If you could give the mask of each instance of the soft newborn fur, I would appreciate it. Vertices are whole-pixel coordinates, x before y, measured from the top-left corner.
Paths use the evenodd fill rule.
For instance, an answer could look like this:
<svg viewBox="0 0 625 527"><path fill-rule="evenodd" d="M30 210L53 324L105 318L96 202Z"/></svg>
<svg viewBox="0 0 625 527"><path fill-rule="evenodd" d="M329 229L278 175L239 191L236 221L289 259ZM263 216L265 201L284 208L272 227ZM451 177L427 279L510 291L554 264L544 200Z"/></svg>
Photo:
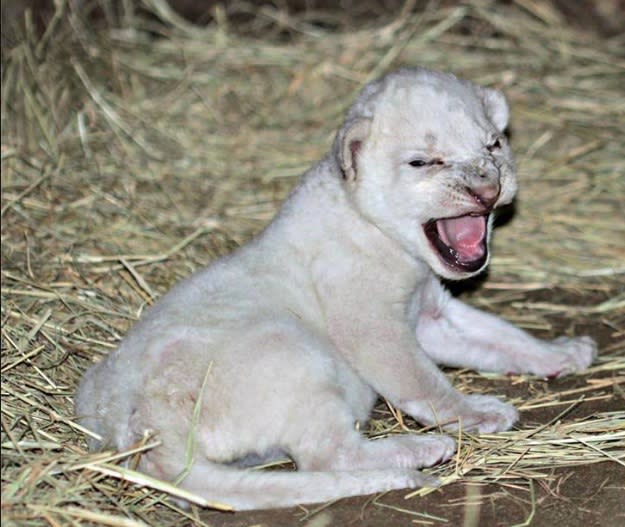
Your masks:
<svg viewBox="0 0 625 527"><path fill-rule="evenodd" d="M541 341L497 317L465 305L445 292L438 277L455 280L478 274L487 264L493 208L511 202L517 187L511 154L503 132L508 123L508 107L502 94L445 74L406 68L365 86L338 132L331 153L308 171L267 229L250 243L177 285L148 312L110 356L87 371L76 396L77 412L85 426L102 436L92 447L128 448L150 430L157 432L163 444L142 456L139 469L160 478L173 481L184 471L187 445L194 444L193 465L179 485L206 498L244 509L279 507L436 483L415 469L447 460L456 449L452 438L436 434L403 434L372 441L364 439L354 424L366 422L378 394L422 424L489 432L509 429L519 417L514 407L492 396L464 395L454 389L436 364L501 372L528 373L546 377L581 371L591 363L597 347L589 337ZM288 455L296 462L299 472L248 471L244 465ZM197 424L191 427L195 407L201 408Z"/></svg>

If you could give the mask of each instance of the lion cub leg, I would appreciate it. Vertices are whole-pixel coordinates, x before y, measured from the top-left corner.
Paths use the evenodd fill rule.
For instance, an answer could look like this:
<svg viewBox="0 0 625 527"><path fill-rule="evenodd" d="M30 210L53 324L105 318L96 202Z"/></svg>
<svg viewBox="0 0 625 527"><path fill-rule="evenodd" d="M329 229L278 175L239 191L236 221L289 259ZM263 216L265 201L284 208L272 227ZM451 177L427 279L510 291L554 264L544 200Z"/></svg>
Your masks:
<svg viewBox="0 0 625 527"><path fill-rule="evenodd" d="M290 442L287 449L300 470L314 472L359 471L375 471L391 469L405 469L414 470L414 476L418 486L435 485L438 480L415 471L419 468L430 466L446 461L452 456L455 450L455 441L448 436L435 434L420 435L406 434L391 436L375 440L369 440L362 436L353 426L354 421L348 406L340 396L336 396L336 400L329 405L321 398L315 402L325 405L324 415L329 406L335 406L334 411L326 414L326 420L313 429L309 426L296 442ZM322 397L334 397L327 392Z"/></svg>
<svg viewBox="0 0 625 527"><path fill-rule="evenodd" d="M452 297L437 283L433 292L436 297L437 307L421 314L417 324L417 339L427 354L436 362L444 365L505 373L527 373L543 377L557 377L585 370L593 361L597 354L597 346L592 338L585 336L576 338L560 337L550 341L538 339L510 323L494 315L486 313L467 305Z"/></svg>
<svg viewBox="0 0 625 527"><path fill-rule="evenodd" d="M402 469L415 469L431 466L448 460L455 452L455 441L447 436L435 434L423 435L398 435L375 440L367 440L354 430L336 435L325 433L323 438L318 438L317 449L303 448L291 453L299 469L309 471L334 471L377 470L397 468ZM423 476L423 485L433 482L429 478ZM308 437L307 441L314 441L314 437Z"/></svg>

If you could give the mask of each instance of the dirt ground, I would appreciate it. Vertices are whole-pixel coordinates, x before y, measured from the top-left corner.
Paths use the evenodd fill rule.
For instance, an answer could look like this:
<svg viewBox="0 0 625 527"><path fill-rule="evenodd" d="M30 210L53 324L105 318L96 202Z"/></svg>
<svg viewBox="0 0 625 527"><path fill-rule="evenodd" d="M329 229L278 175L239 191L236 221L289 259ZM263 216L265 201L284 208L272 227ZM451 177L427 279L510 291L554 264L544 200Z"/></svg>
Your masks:
<svg viewBox="0 0 625 527"><path fill-rule="evenodd" d="M394 491L382 495L345 499L325 506L267 511L230 513L206 512L200 516L213 527L287 527L298 525L309 527L329 527L340 526L377 527L429 525L492 527L530 526L535 527L622 527L625 523L625 466L620 462L597 463L568 468L544 469L533 484L533 499L527 487L513 482L492 484L451 483L424 497L405 498L409 491ZM562 423L595 415L601 412L623 411L625 400L622 392L616 392L613 397L595 401L583 401L563 416L561 406L523 411L517 428L532 428L558 420ZM583 387L587 384L588 376L580 375L550 380L524 378L519 382L502 379L476 381L476 386L510 398L526 399L539 392L555 393ZM603 349L622 348L623 332L614 331L615 324L622 324L622 320L593 317L582 324L561 316L552 316L553 334L559 334L574 322L577 334L592 333ZM580 295L562 291L551 291L548 298L559 303L580 304ZM546 293L526 295L526 302L544 301ZM585 399L591 399L600 392L589 392ZM594 374L593 380L610 376ZM584 298L586 302L594 301L591 295Z"/></svg>

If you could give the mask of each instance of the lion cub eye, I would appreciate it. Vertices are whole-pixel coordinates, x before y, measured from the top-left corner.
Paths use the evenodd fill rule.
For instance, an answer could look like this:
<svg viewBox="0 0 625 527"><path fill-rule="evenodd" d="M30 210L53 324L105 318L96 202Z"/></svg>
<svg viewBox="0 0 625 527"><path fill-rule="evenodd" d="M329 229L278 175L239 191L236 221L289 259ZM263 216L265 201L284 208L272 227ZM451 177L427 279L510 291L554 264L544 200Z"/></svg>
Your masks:
<svg viewBox="0 0 625 527"><path fill-rule="evenodd" d="M437 165L443 165L444 161L441 159L424 160L422 159L416 159L409 162L409 165L413 167L421 167Z"/></svg>
<svg viewBox="0 0 625 527"><path fill-rule="evenodd" d="M502 143L500 138L496 138L491 144L486 147L489 152L492 152L501 148L502 147Z"/></svg>

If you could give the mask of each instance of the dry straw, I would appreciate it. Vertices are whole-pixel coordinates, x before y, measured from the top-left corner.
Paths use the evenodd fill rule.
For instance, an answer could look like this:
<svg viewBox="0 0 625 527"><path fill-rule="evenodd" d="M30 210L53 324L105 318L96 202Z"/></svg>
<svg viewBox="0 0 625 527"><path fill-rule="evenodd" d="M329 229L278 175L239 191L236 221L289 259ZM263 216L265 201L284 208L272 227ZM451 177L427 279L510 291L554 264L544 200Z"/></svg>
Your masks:
<svg viewBox="0 0 625 527"><path fill-rule="evenodd" d="M602 462L624 464L625 296L625 62L623 37L600 39L568 27L547 2L520 1L503 4L477 0L450 7L416 11L410 2L395 17L355 24L336 12L305 12L296 16L265 8L240 19L219 8L208 27L194 26L174 15L163 0L153 0L117 13L102 0L105 24L90 25L64 2L42 38L36 37L28 22L23 42L2 54L2 525L204 525L196 510L182 511L167 496L184 497L181 491L123 467L121 460L132 460L159 440L149 437L129 453L88 454L85 449L88 433L74 420L72 398L78 379L86 367L111 350L142 310L179 279L249 239L268 221L300 173L325 152L343 112L363 83L396 66L417 64L451 71L474 81L503 88L513 107L512 140L518 159L522 190L513 219L499 229L490 277L468 300L504 315L541 336L581 331L601 336L600 361L568 391L536 390L517 402L523 409L556 408L557 419L491 436L460 435L456 460L434 470L444 481L487 482L533 491L535 482L552 477L551 468ZM463 371L452 374L464 390L529 381L524 378L505 379ZM375 436L415 427L398 414L379 410L368 431ZM587 402L613 401L619 410L576 418L569 411ZM415 522L436 523L445 519L419 516L418 490L406 501L405 511ZM469 495L465 522L473 522Z"/></svg>

